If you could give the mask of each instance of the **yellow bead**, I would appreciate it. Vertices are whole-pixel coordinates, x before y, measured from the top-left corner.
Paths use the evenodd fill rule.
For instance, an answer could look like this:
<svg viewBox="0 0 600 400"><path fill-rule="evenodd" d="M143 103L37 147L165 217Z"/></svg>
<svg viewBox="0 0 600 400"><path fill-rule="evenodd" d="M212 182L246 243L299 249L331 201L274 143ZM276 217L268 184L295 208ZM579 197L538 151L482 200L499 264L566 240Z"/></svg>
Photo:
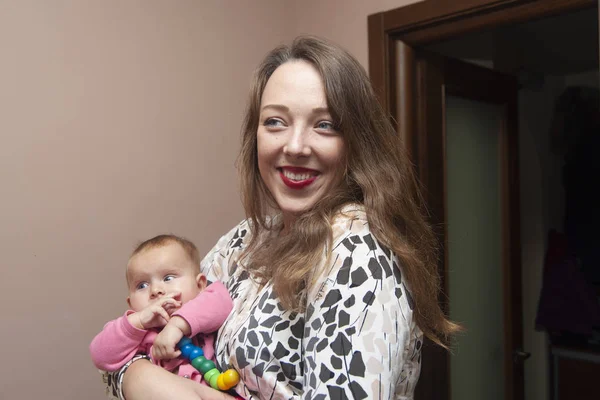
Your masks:
<svg viewBox="0 0 600 400"><path fill-rule="evenodd" d="M218 378L217 379L217 385L220 390L224 391L229 389L225 384L223 380L223 374L219 374Z"/></svg>
<svg viewBox="0 0 600 400"><path fill-rule="evenodd" d="M229 369L222 374L223 376L224 383L230 388L234 387L235 386L239 383L239 376L238 372L234 369Z"/></svg>

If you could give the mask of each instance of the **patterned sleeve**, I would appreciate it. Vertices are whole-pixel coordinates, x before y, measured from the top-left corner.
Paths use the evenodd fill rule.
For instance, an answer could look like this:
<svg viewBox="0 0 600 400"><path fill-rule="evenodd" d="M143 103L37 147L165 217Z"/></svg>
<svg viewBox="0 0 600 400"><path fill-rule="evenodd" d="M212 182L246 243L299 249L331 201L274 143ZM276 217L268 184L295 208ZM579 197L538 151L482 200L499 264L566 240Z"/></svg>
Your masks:
<svg viewBox="0 0 600 400"><path fill-rule="evenodd" d="M129 361L119 370L114 372L110 372L99 370L102 375L102 379L105 386L105 394L109 400L125 400L122 386L124 374L131 364L136 361L143 359L150 360L150 359L147 355L140 354L136 355Z"/></svg>
<svg viewBox="0 0 600 400"><path fill-rule="evenodd" d="M402 280L395 256L387 249L381 246L368 230L367 224L364 220L364 226L358 229L354 228L345 232L336 240L328 268L308 293L304 338L304 399L411 399L420 371L420 351L422 334L413 322L412 313L412 300Z"/></svg>
<svg viewBox="0 0 600 400"><path fill-rule="evenodd" d="M219 281L226 283L230 275L231 259L234 249L239 248L248 230L248 225L246 221L242 221L241 223L220 238L216 245L211 249L201 262L201 270L206 276L209 282Z"/></svg>

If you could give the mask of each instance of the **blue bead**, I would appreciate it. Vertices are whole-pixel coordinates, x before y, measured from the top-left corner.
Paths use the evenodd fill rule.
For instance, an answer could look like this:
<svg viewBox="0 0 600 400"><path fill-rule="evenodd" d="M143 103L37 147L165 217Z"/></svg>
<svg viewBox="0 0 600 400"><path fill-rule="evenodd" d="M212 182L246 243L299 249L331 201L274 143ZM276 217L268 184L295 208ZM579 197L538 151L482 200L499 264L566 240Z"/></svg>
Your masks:
<svg viewBox="0 0 600 400"><path fill-rule="evenodd" d="M195 347L191 352L189 356L189 359L192 360L196 358L196 357L203 356L204 354L203 350L201 348L197 347Z"/></svg>
<svg viewBox="0 0 600 400"><path fill-rule="evenodd" d="M192 343L192 339L184 336L179 342L178 341L177 347L181 349L181 348L187 344L188 344Z"/></svg>
<svg viewBox="0 0 600 400"><path fill-rule="evenodd" d="M191 352L197 347L192 344L187 344L180 348L183 357L184 357L187 359L191 358L190 357Z"/></svg>

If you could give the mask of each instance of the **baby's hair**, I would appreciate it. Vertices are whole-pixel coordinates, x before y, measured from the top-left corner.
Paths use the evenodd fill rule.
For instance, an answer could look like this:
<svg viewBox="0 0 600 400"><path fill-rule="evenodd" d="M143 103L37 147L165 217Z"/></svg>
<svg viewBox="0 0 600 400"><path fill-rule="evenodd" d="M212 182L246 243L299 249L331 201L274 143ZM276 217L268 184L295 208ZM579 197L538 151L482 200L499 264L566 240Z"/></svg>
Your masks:
<svg viewBox="0 0 600 400"><path fill-rule="evenodd" d="M131 255L131 258L145 250L161 247L171 243L178 243L185 251L196 266L200 269L200 258L199 253L195 245L190 241L182 237L171 234L162 234L147 240L138 245Z"/></svg>

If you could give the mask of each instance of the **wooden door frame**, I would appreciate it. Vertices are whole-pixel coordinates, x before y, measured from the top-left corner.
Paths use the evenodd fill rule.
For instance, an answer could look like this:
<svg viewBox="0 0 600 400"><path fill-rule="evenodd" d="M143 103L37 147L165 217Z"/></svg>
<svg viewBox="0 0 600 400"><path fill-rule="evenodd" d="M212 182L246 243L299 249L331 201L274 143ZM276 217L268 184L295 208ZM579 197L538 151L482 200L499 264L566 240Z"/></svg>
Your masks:
<svg viewBox="0 0 600 400"><path fill-rule="evenodd" d="M385 110L389 113L401 134L415 132L413 127L415 66L412 48L437 42L464 34L556 15L575 10L597 6L597 0L426 0L417 3L368 16L369 73L374 88ZM406 135L406 142L415 162L418 162L417 157L416 145L411 135ZM391 71L398 71L398 76Z"/></svg>
<svg viewBox="0 0 600 400"><path fill-rule="evenodd" d="M417 166L421 181L427 186L427 176L431 175L424 157L428 146L426 138L418 136L419 125L423 123L416 100L419 73L413 49L461 35L551 16L597 6L597 0L426 0L421 2L368 16L369 71L373 86L384 108L389 114L399 134L403 136L412 160ZM422 374L417 391L417 399L447 399L449 391L449 358L447 352L436 346L430 346L423 354ZM511 194L510 226L517 231L510 239L512 261L520 263L520 224L518 187ZM518 160L510 160L513 175L518 173ZM522 321L515 321L512 329L522 331ZM444 289L447 272L441 264L441 272ZM518 185L518 176L513 176L513 181Z"/></svg>

